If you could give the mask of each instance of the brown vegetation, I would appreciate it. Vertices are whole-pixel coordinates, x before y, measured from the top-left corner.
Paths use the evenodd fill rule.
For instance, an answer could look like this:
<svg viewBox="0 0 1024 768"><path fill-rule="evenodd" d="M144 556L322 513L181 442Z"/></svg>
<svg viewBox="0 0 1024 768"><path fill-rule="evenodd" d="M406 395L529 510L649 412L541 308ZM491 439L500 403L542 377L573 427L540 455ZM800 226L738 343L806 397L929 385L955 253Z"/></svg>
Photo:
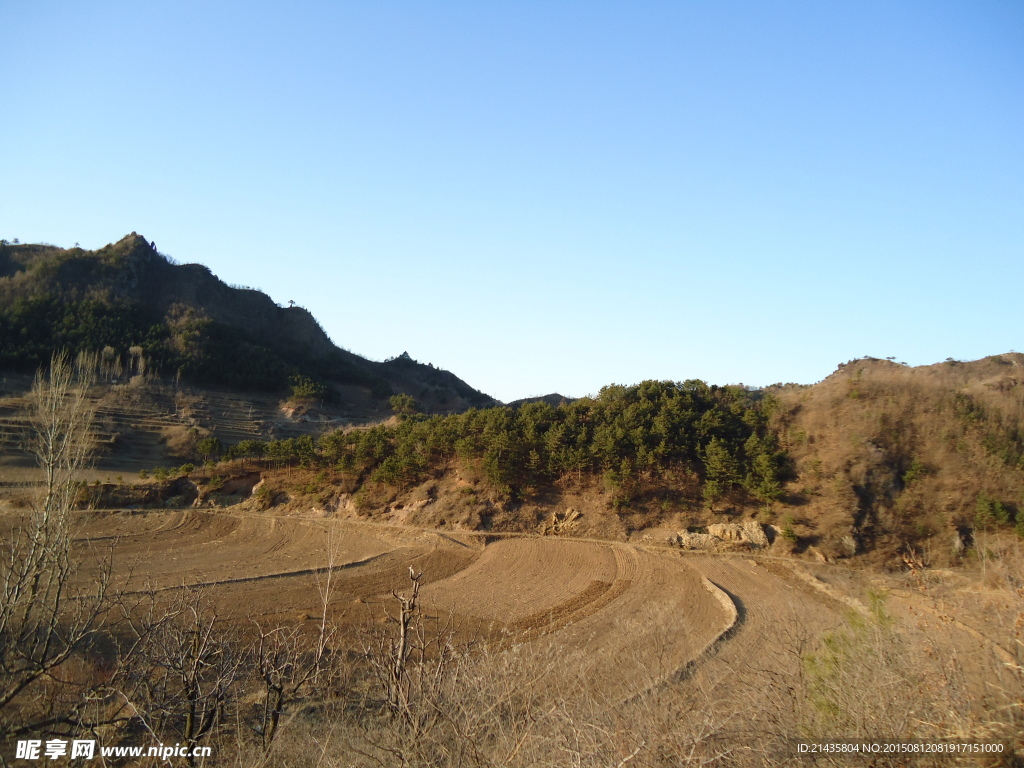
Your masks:
<svg viewBox="0 0 1024 768"><path fill-rule="evenodd" d="M852 361L814 387L783 387L776 392L781 407L777 429L794 463L797 477L788 486L791 511L783 512L799 521L796 532L834 558L873 551L889 558L915 550L931 564L947 565L959 557L975 526L979 500L989 499L1016 513L1024 506L1024 354L1012 353L967 363L953 361L912 369L889 361L868 359Z"/></svg>

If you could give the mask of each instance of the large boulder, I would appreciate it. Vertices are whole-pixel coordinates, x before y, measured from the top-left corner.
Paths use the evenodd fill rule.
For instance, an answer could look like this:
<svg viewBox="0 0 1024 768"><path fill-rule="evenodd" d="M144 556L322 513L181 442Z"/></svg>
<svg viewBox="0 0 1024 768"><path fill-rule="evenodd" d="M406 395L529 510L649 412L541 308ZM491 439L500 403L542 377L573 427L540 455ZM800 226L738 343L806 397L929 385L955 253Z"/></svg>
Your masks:
<svg viewBox="0 0 1024 768"><path fill-rule="evenodd" d="M708 525L706 533L682 531L677 533L674 543L685 549L711 549L728 548L738 546L745 546L751 549L758 549L767 548L770 543L763 526L755 521L749 521L742 523L725 523Z"/></svg>

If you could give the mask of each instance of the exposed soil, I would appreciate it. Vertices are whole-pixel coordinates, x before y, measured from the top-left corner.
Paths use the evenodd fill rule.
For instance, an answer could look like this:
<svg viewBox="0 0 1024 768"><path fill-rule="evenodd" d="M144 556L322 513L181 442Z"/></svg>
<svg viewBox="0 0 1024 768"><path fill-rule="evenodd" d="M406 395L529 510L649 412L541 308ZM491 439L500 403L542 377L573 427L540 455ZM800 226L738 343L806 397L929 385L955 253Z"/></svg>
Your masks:
<svg viewBox="0 0 1024 768"><path fill-rule="evenodd" d="M842 610L835 602L797 581L740 560L685 556L666 548L646 548L620 543L526 535L507 537L441 532L368 523L188 509L162 511L83 513L78 541L84 559L94 563L109 551L117 563L117 580L135 590L169 591L181 585L205 588L228 618L262 621L301 620L318 616L328 568L332 577L330 610L334 618L352 629L383 618L392 590L408 591L410 568L423 575L422 603L432 615L452 614L457 625L516 643L542 641L585 655L587 675L606 696L622 699L680 674L739 619L739 632L726 645L729 654L772 653L771 628L779 622L799 623L816 633L842 622ZM555 672L550 684L560 686Z"/></svg>

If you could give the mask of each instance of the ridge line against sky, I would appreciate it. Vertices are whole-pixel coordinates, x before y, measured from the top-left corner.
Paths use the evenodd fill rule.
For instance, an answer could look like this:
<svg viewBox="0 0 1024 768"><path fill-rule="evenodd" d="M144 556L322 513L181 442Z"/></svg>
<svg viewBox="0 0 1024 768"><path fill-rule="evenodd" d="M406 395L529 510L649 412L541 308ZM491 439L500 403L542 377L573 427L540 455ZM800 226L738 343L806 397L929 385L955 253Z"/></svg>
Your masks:
<svg viewBox="0 0 1024 768"><path fill-rule="evenodd" d="M226 282L262 288L282 305L293 299L314 315L337 344L376 360L402 353L442 367L504 401L556 391L573 397L648 378L754 384L818 381L851 357L893 355L914 365L1023 349L1017 296L1024 277L1024 5L1015 2L705 3L303 3L288 9L265 3L183 3L151 8L125 2L12 2L0 5L0 77L10 110L0 134L6 157L0 190L0 238L97 248L135 229L180 261L204 263Z"/></svg>

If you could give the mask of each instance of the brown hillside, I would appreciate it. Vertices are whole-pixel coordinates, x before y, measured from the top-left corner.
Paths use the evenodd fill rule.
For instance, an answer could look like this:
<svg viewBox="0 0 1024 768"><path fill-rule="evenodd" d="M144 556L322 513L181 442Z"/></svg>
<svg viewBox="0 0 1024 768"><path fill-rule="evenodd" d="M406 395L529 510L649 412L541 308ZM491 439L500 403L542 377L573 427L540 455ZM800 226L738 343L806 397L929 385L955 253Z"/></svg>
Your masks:
<svg viewBox="0 0 1024 768"><path fill-rule="evenodd" d="M1012 353L966 363L951 361L912 369L886 360L866 359L850 361L820 383L809 387L786 386L774 389L781 405L778 421L780 437L794 462L795 478L789 485L788 511L797 521L797 529L832 557L868 550L891 551L913 545L939 561L948 557L958 536L965 542L972 533L979 496L996 500L1016 512L1024 496L1024 355Z"/></svg>

